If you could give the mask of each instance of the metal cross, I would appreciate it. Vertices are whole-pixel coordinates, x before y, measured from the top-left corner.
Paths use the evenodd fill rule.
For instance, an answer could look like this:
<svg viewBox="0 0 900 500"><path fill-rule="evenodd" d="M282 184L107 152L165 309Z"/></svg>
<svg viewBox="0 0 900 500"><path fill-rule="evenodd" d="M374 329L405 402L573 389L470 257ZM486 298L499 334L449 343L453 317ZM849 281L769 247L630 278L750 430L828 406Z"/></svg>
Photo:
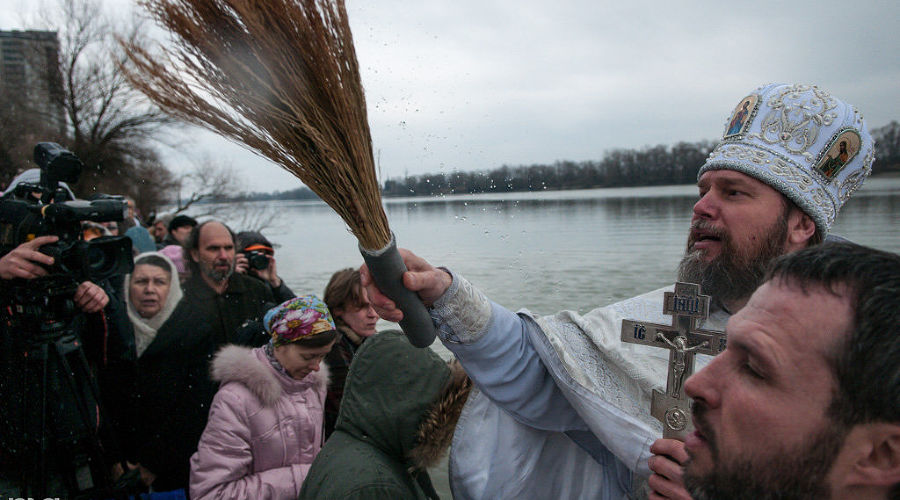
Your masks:
<svg viewBox="0 0 900 500"><path fill-rule="evenodd" d="M674 317L671 326L623 319L621 337L622 342L641 344L670 349L666 393L654 389L651 404L651 415L662 423L664 428L663 437L682 440L693 431L689 399L684 395L684 381L693 373L695 353L701 353L715 356L726 348L726 337L724 332L699 329L698 324L708 316L710 296L700 295L700 286L696 284L676 282L674 292L665 292L664 297L663 313Z"/></svg>

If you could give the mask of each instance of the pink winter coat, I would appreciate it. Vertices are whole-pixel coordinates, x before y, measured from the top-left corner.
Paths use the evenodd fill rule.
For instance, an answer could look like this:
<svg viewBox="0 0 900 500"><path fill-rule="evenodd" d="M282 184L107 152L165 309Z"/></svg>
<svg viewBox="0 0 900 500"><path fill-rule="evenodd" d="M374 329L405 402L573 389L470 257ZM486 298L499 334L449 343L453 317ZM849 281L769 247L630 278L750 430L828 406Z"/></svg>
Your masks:
<svg viewBox="0 0 900 500"><path fill-rule="evenodd" d="M190 495L193 500L210 499L296 499L311 464L321 448L323 439L323 410L328 380L327 367L323 364L318 372L312 372L299 381L277 371L268 361L262 348L253 349L231 345L221 349L212 362L212 378L221 384L211 406L207 425L200 440L197 451L191 458Z"/></svg>

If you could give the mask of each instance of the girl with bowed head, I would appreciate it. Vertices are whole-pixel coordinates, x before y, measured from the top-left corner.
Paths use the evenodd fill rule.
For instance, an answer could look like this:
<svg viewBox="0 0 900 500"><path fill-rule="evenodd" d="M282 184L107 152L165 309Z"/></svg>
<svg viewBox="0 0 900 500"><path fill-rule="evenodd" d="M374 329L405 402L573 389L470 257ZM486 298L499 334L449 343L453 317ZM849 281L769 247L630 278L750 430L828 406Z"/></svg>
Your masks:
<svg viewBox="0 0 900 500"><path fill-rule="evenodd" d="M221 384L211 406L207 425L200 440L197 451L191 458L190 497L195 500L216 498L296 499L311 465L323 442L323 409L328 381L327 368L322 362L339 336L328 308L317 296L309 295L290 299L265 314L264 325L271 338L266 346L254 349L230 345L222 348L212 362L212 377Z"/></svg>

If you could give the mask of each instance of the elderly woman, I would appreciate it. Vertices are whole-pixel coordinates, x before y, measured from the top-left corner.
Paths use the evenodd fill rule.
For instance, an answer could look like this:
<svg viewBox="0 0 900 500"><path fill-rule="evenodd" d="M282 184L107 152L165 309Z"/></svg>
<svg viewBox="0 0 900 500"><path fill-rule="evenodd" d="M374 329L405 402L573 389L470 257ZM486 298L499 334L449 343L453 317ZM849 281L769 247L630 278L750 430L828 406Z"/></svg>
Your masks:
<svg viewBox="0 0 900 500"><path fill-rule="evenodd" d="M135 260L134 270L126 281L125 296L128 314L134 329L135 342L138 358L142 355L156 337L161 326L169 319L182 297L182 293L178 279L178 272L174 263L165 255L155 252L148 252L139 255Z"/></svg>
<svg viewBox="0 0 900 500"><path fill-rule="evenodd" d="M144 384L148 374L143 371L153 372L153 351L160 351L172 335L176 321L168 322L181 299L181 288L178 283L178 273L172 261L164 255L156 252L145 252L134 258L134 268L130 274L125 277L125 305L134 335L135 354L137 358L137 375L129 398L133 399L131 423L128 435L122 437L129 441L130 461L142 462L145 444L149 442L147 426L154 423L147 421L148 416L143 410ZM138 465L144 484L152 484L157 475L143 465ZM166 484L165 478L157 486ZM150 356L146 355L151 344Z"/></svg>
<svg viewBox="0 0 900 500"><path fill-rule="evenodd" d="M328 379L327 370L322 362L339 336L327 306L313 294L288 300L267 313L263 322L272 339L266 346L254 349L231 345L222 348L213 360L212 377L221 383L210 409L209 419L191 463L190 497L195 500L216 498L295 499L310 467L322 444L323 407Z"/></svg>
<svg viewBox="0 0 900 500"><path fill-rule="evenodd" d="M207 318L200 318L183 302L177 267L164 253L147 252L136 256L133 272L125 279L125 298L128 316L133 327L137 370L134 388L130 462L139 464L142 481L158 492L188 490L189 461L204 427L209 404L217 388L208 375L209 362L213 349Z"/></svg>
<svg viewBox="0 0 900 500"><path fill-rule="evenodd" d="M376 333L377 314L368 299L367 292L361 285L359 271L351 268L345 268L334 273L326 287L324 294L324 299L329 309L333 313L336 324L342 335L326 359L330 369L331 378L325 408L325 435L326 439L330 436L334 429L342 398L344 385L351 362L357 350L367 338Z"/></svg>

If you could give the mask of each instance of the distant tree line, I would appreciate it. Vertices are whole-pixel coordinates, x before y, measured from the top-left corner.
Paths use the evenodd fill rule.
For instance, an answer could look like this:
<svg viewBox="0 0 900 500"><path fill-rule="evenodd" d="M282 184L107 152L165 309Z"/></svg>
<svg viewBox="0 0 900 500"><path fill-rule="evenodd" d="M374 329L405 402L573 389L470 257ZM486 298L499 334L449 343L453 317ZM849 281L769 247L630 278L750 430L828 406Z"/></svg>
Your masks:
<svg viewBox="0 0 900 500"><path fill-rule="evenodd" d="M317 200L320 198L308 188L304 186L298 188L286 191L278 191L271 193L252 193L242 194L229 199L233 201L260 201L283 200Z"/></svg>
<svg viewBox="0 0 900 500"><path fill-rule="evenodd" d="M709 141L692 142L681 142L673 146L658 145L645 147L641 149L615 149L606 153L600 161L591 160L579 162L569 161L558 161L551 165L539 164L523 166L505 166L489 171L459 172L428 174L389 179L384 183L384 196L423 196L462 193L517 192L524 191L559 190L608 187L641 186L694 183L696 179L697 171L716 143Z"/></svg>
<svg viewBox="0 0 900 500"><path fill-rule="evenodd" d="M487 171L459 172L427 174L388 179L384 184L383 196L427 196L447 194L509 192L681 184L692 184L696 182L698 171L715 145L714 141L680 142L673 146L659 145L635 149L615 149L606 153L602 159L578 162L558 161L551 165L506 166ZM871 130L876 143L876 156L875 173L900 172L900 123L893 121L887 125Z"/></svg>
<svg viewBox="0 0 900 500"><path fill-rule="evenodd" d="M659 145L635 149L615 149L606 153L600 161L558 161L550 165L504 166L491 170L426 174L394 178L385 181L383 191L385 197L413 196L579 189L607 187L644 186L696 183L698 171L715 145L714 141L680 142L673 146ZM871 131L876 143L876 161L874 173L900 172L900 123L893 121L886 125ZM291 190L268 193L249 193L230 198L235 201L314 200L319 198L306 186Z"/></svg>
<svg viewBox="0 0 900 500"><path fill-rule="evenodd" d="M876 160L873 173L878 174L888 172L900 172L900 124L896 121L892 121L887 125L872 130L872 134L876 144Z"/></svg>
<svg viewBox="0 0 900 500"><path fill-rule="evenodd" d="M57 8L41 11L49 17L41 22L43 28L59 33L59 53L52 56L47 73L51 100L64 110L66 117L64 130L55 129L41 112L23 98L23 89L0 85L0 187L4 187L17 173L32 167L31 151L37 141L55 141L72 150L86 165L75 194L85 198L97 192L131 195L144 212L170 200L176 202L176 211L183 211L195 203L232 200L239 201L288 199L312 200L318 197L306 187L272 193L240 194L241 183L232 169L204 161L188 173L177 175L164 164L156 147L166 143L161 131L179 123L148 102L124 80L120 65L126 62L115 36L135 42L147 39L139 17L121 23L108 20L99 0L56 0ZM600 160L556 162L552 164L504 165L493 170L444 172L387 179L384 183L383 196L428 196L444 194L551 190L695 183L697 171L714 145L713 140L608 151ZM875 173L900 172L900 123L894 121L871 131L876 143Z"/></svg>

